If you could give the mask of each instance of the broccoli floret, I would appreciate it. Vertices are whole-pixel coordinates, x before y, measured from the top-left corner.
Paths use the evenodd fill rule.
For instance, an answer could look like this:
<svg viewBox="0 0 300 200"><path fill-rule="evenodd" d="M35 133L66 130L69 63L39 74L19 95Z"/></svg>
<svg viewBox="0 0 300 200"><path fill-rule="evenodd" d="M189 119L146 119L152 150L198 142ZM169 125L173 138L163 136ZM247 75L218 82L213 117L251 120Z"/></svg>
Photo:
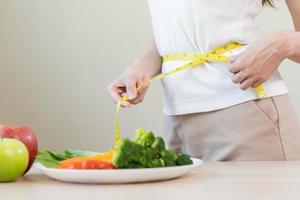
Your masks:
<svg viewBox="0 0 300 200"><path fill-rule="evenodd" d="M137 129L136 132L134 141L130 141L129 139L122 139L115 145L114 150L112 161L113 165L119 168L144 168L163 167L181 165L185 165L192 164L192 161L188 155L184 154L177 155L176 153L166 148L165 143L162 137L155 137L151 131L146 131L143 129Z"/></svg>
<svg viewBox="0 0 300 200"><path fill-rule="evenodd" d="M162 167L163 163L157 157L157 155L155 151L149 147L138 144L127 139L122 139L115 145L114 150L112 161L114 165L120 168L138 168L135 166L147 168L150 167Z"/></svg>
<svg viewBox="0 0 300 200"><path fill-rule="evenodd" d="M193 162L190 157L189 155L185 154L180 154L177 156L176 163L178 166L182 165L186 165L193 164Z"/></svg>
<svg viewBox="0 0 300 200"><path fill-rule="evenodd" d="M133 169L134 168L144 168L144 166L139 163L132 161L133 162L129 162L127 166L123 168Z"/></svg>
<svg viewBox="0 0 300 200"><path fill-rule="evenodd" d="M155 139L151 147L153 149L157 152L156 153L160 155L160 153L166 150L165 143L162 137L155 137Z"/></svg>
<svg viewBox="0 0 300 200"><path fill-rule="evenodd" d="M144 129L140 128L138 129L136 129L135 132L135 140L136 140L142 136L146 131Z"/></svg>
<svg viewBox="0 0 300 200"><path fill-rule="evenodd" d="M164 150L166 151L162 151L160 154L161 158L164 162L164 166L176 166L177 154L170 150Z"/></svg>
<svg viewBox="0 0 300 200"><path fill-rule="evenodd" d="M164 161L161 159L155 158L157 159L154 159L148 162L147 168L148 167L149 168L164 167L165 165L164 166Z"/></svg>
<svg viewBox="0 0 300 200"><path fill-rule="evenodd" d="M136 144L142 144L140 145L151 147L151 146L153 143L155 139L154 134L150 131L146 131L143 129L137 129L135 132L135 137L134 142L138 143Z"/></svg>

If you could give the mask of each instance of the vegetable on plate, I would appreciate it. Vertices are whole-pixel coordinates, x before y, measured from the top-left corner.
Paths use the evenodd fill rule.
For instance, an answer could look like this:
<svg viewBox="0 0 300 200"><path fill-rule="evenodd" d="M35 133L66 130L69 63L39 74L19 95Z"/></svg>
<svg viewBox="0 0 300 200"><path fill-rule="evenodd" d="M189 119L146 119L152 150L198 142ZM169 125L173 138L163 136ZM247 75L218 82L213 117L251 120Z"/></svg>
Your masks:
<svg viewBox="0 0 300 200"><path fill-rule="evenodd" d="M143 168L170 167L174 166L189 165L193 163L189 155L185 154L178 154L167 148L162 137L156 136L150 131L147 131L143 129L136 129L134 140L122 139L113 147L113 150L102 154L88 151L66 150L63 154L55 153L51 151L45 151L39 152L36 158L36 161L42 164L46 167L65 169L120 169Z"/></svg>

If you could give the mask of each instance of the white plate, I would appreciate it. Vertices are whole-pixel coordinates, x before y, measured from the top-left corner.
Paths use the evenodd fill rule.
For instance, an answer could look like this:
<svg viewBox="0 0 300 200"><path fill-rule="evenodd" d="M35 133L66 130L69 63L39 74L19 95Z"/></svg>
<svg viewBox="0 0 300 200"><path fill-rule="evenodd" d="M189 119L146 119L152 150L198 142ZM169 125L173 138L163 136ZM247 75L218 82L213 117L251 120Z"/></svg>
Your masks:
<svg viewBox="0 0 300 200"><path fill-rule="evenodd" d="M153 181L166 180L176 178L181 176L187 173L202 164L201 160L192 158L194 164L181 166L160 168L131 169L102 170L75 170L65 169L45 168L42 164L38 163L34 163L34 167L41 172L54 179L66 182L81 183L122 183L145 182Z"/></svg>

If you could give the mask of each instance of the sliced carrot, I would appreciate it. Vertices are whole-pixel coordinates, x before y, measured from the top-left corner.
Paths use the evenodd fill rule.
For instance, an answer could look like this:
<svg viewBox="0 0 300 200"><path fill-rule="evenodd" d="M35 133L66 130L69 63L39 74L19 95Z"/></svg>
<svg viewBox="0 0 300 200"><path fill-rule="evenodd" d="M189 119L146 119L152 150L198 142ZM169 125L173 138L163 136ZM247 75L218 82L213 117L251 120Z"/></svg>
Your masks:
<svg viewBox="0 0 300 200"><path fill-rule="evenodd" d="M82 163L81 168L82 169L117 169L110 163L100 161L90 160L86 160L86 161Z"/></svg>
<svg viewBox="0 0 300 200"><path fill-rule="evenodd" d="M106 153L90 156L80 157L76 157L61 161L59 166L55 167L57 168L68 169L115 169L115 168L112 164L112 158L113 152L111 151Z"/></svg>
<svg viewBox="0 0 300 200"><path fill-rule="evenodd" d="M66 169L115 169L117 168L113 166L112 163L111 163L100 161L95 160L91 159L86 159L84 160L65 163L62 163L58 166L55 168Z"/></svg>

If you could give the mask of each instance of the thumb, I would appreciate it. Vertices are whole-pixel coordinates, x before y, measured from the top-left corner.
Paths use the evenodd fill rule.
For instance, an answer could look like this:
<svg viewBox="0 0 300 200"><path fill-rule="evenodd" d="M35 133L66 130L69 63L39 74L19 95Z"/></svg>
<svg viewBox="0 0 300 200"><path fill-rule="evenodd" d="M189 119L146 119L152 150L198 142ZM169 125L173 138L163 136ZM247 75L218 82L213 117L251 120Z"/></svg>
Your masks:
<svg viewBox="0 0 300 200"><path fill-rule="evenodd" d="M137 94L136 85L136 81L133 79L128 79L126 82L126 92L130 100L134 99L135 97L136 99Z"/></svg>

